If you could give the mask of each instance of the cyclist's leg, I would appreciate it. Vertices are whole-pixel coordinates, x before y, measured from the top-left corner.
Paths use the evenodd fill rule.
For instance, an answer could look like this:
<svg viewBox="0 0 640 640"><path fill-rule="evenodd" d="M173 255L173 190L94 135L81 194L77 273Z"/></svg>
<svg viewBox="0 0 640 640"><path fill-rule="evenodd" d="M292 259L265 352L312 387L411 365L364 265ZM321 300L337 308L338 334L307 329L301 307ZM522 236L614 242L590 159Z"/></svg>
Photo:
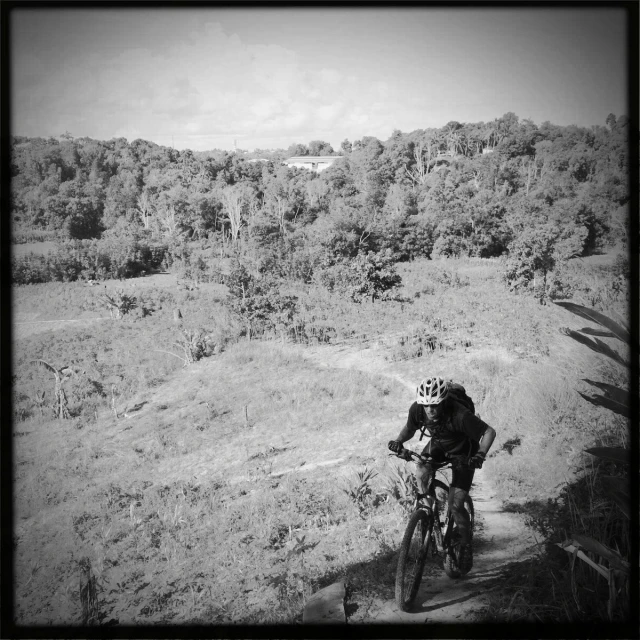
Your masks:
<svg viewBox="0 0 640 640"><path fill-rule="evenodd" d="M452 475L452 480L450 485L449 500L449 504L452 516L456 524L460 538L461 544L470 544L471 539L470 522L469 515L464 507L464 502L471 486L475 470L466 468L454 468Z"/></svg>
<svg viewBox="0 0 640 640"><path fill-rule="evenodd" d="M416 469L415 475L418 487L419 493L423 495L428 494L431 482L434 475L434 471L432 465L419 462Z"/></svg>
<svg viewBox="0 0 640 640"><path fill-rule="evenodd" d="M419 492L422 494L427 494L430 488L430 486L435 474L435 470L432 464L419 462L416 469L416 476ZM422 455L438 456L438 452L433 450L431 441L422 450Z"/></svg>

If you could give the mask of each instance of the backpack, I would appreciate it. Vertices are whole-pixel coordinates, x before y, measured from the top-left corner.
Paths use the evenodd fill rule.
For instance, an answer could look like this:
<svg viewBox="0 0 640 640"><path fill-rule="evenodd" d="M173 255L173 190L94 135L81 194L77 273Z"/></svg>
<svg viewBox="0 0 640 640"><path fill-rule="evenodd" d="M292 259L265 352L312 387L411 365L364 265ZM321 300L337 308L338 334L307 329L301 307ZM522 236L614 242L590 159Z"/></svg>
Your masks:
<svg viewBox="0 0 640 640"><path fill-rule="evenodd" d="M450 393L454 399L474 414L475 414L475 407L473 401L466 393L465 388L461 384L452 382L449 382Z"/></svg>
<svg viewBox="0 0 640 640"><path fill-rule="evenodd" d="M475 407L472 399L466 394L466 390L461 384L449 381L449 393L452 398L475 415ZM420 426L421 434L419 440L422 440L423 437L428 437L425 426Z"/></svg>

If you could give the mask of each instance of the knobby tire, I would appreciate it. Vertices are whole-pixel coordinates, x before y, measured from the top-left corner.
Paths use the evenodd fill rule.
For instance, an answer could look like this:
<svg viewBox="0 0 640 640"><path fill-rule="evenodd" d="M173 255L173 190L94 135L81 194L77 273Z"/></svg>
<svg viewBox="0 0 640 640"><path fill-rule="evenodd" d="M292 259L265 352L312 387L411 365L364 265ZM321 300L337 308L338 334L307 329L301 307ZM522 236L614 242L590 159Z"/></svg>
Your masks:
<svg viewBox="0 0 640 640"><path fill-rule="evenodd" d="M446 550L445 548L444 567L445 573L451 578L457 578L462 575L456 559L453 554L452 548L456 541L456 532L455 529L451 532L451 540ZM439 502L443 510L441 520L444 520L449 491L449 487L437 478L434 482L434 487ZM471 540L473 540L473 533L475 521L475 516L473 504L471 497L467 495L464 502L465 509L469 515L470 525Z"/></svg>
<svg viewBox="0 0 640 640"><path fill-rule="evenodd" d="M401 544L396 575L395 594L397 606L403 611L408 611L417 594L422 578L425 562L432 544L433 516L419 509L411 515ZM427 542L423 545L426 537Z"/></svg>

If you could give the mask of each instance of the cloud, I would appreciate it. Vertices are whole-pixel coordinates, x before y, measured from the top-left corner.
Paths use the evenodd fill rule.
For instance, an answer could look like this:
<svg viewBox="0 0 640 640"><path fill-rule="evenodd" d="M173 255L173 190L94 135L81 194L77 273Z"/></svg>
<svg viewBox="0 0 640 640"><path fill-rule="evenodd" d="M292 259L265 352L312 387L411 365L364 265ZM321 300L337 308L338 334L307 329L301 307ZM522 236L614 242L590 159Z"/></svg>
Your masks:
<svg viewBox="0 0 640 640"><path fill-rule="evenodd" d="M352 76L347 78L337 69L325 67L319 69L307 68L301 56L282 45L253 45L242 42L238 36L226 34L220 24L213 22L203 25L178 46L153 52L144 48L133 48L115 53L77 57L61 68L47 69L46 62L34 55L22 56L16 68L17 81L14 96L16 131L55 126L78 135L109 138L118 135L167 140L167 136L188 136L196 144L198 135L237 135L248 134L289 138L334 130L347 124L372 126L379 117L381 101L386 99L389 108L389 88L383 81L368 85ZM79 131L79 122L92 131ZM48 131L46 135L59 135L57 131ZM39 135L34 131L24 131L28 135Z"/></svg>

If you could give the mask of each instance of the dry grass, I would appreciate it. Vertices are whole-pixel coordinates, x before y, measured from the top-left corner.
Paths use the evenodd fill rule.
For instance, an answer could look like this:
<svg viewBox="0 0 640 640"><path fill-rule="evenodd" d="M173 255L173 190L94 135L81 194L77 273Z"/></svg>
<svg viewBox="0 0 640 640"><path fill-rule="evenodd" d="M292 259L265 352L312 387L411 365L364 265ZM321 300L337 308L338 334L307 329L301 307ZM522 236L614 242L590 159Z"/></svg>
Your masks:
<svg viewBox="0 0 640 640"><path fill-rule="evenodd" d="M327 483L326 469L342 458L342 471L361 463L384 464L387 456L380 444L384 426L371 430L370 415L392 414L398 401L388 383L355 371L320 371L285 346L242 342L215 360L208 360L176 373L157 391L149 391L134 399L144 406L128 420L107 415L77 431L70 422L27 421L21 424L24 435L16 437L17 602L20 621L35 623L70 622L78 616L74 587L78 578L75 560L88 555L98 579L103 620L117 619L121 624L160 621L293 621L300 613L300 602L320 580L354 561L349 550L359 546L357 561L376 553L378 541L362 544L360 536L367 526L360 511L340 489L340 473ZM300 535L306 535L304 580L285 557ZM385 536L398 520L394 504L385 504L375 511L378 518L385 509ZM277 472L303 467L301 471L276 477ZM209 602L221 602L221 611L211 612Z"/></svg>
<svg viewBox="0 0 640 640"><path fill-rule="evenodd" d="M69 623L79 619L77 560L88 556L97 577L102 622L141 623L298 622L307 595L338 577L347 577L356 601L392 596L394 552L405 520L402 504L388 497L391 471L385 443L398 432L414 393L409 388L427 374L439 374L463 383L476 402L477 412L499 433L485 471L506 498L518 502L557 495L565 479L574 479L582 449L621 432L623 426L579 397L577 379L605 374L607 365L558 334L558 326L580 327L580 321L557 307L540 305L530 298L513 296L499 284L498 261L462 260L401 265L406 302L349 303L306 290L307 313L338 327L337 337L353 337L383 356L377 370L327 369L302 356L301 348L274 342L229 342L224 352L182 370L177 359L150 351L161 343L175 303L192 315L194 322L216 322L221 335L235 336L233 320L225 315L219 292L195 292L167 299L153 317L94 329L29 338L16 344L16 368L30 394L37 381L25 364L33 356L57 361L73 353L79 361L96 351L106 370L125 374L117 397L118 419L103 398L92 415L54 422L36 412L14 425L16 514L16 597L18 621L29 623ZM48 299L41 288L43 307L75 309L74 283L58 286ZM438 335L439 346L414 355L399 338L418 334L426 327ZM23 311L35 308L22 291L16 296ZM363 483L365 469L376 473Z"/></svg>

